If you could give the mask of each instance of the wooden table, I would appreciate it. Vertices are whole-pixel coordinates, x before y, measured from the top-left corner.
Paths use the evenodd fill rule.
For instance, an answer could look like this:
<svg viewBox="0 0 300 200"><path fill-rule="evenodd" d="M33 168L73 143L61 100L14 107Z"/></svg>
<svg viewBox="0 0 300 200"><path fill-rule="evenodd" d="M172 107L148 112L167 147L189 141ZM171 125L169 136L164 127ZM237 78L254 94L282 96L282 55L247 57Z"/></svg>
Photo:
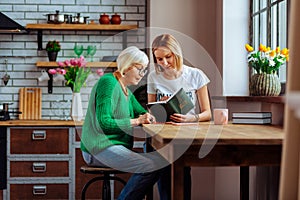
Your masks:
<svg viewBox="0 0 300 200"><path fill-rule="evenodd" d="M171 182L172 190L172 200L183 200L183 170L184 166L241 166L240 185L240 199L249 199L249 166L265 166L280 165L281 159L282 143L284 136L282 127L277 127L270 125L239 125L235 124L221 125L214 125L211 122L207 123L203 123L187 125L147 124L143 125L146 132L151 136L150 143L157 151L172 163L172 178Z"/></svg>

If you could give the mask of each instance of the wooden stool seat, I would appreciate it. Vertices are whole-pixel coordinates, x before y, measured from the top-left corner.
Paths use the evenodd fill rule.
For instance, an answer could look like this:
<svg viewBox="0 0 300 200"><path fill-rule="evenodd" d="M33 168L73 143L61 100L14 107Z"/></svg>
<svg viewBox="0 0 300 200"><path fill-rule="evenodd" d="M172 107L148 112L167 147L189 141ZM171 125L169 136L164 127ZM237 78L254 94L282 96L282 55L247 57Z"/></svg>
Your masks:
<svg viewBox="0 0 300 200"><path fill-rule="evenodd" d="M126 173L112 168L106 167L96 167L86 166L82 166L80 169L81 172L87 174L98 174L102 176L98 176L91 179L85 184L82 190L81 197L82 200L85 200L85 195L86 191L91 184L97 181L103 181L102 194L102 199L105 200L109 200L111 199L111 195L110 180L113 180L121 182L125 187L126 181L125 181L119 177L115 176L112 175Z"/></svg>

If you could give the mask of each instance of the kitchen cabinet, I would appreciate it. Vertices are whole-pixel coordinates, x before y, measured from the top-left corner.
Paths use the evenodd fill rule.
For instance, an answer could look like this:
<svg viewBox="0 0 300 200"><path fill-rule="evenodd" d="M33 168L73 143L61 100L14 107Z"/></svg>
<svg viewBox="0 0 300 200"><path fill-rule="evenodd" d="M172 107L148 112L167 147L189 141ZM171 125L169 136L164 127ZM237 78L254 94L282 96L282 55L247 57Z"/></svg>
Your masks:
<svg viewBox="0 0 300 200"><path fill-rule="evenodd" d="M54 120L11 120L0 122L0 128L5 128L7 136L7 189L0 192L0 200L29 199L67 199L72 200L81 198L81 190L86 182L97 175L84 174L80 172L80 167L85 165L80 148L80 139L82 122L74 124L74 121ZM101 199L102 182L96 182L88 188L86 195L87 199ZM114 181L111 186L116 198L124 186ZM139 141L135 141L135 151L142 151L144 141L140 135ZM128 180L131 175L130 173L119 174L124 180ZM140 126L138 130L143 130Z"/></svg>
<svg viewBox="0 0 300 200"><path fill-rule="evenodd" d="M73 166L72 157L72 147L71 143L72 135L72 130L67 127L61 127L57 128L51 127L9 127L7 130L7 136L8 140L7 147L7 175L7 188L6 193L7 199L71 199L72 195L72 174L70 170Z"/></svg>

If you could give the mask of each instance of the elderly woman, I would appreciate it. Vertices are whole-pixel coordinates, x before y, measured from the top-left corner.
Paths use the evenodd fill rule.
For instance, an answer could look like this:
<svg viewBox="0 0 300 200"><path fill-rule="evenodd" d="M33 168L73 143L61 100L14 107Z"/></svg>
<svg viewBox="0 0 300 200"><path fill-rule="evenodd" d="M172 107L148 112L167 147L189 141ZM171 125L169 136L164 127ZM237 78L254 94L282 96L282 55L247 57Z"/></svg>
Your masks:
<svg viewBox="0 0 300 200"><path fill-rule="evenodd" d="M123 171L134 173L122 191L118 199L141 199L146 195L147 191L158 179L163 170L159 169L169 164L164 159L156 154L136 153L131 150L133 146L133 127L137 126L144 123L150 123L155 121L154 117L145 110L136 99L133 94L126 86L137 85L146 73L147 67L149 61L147 55L136 47L132 46L123 50L117 58L117 62L118 70L113 73L107 73L96 83L92 90L85 120L82 129L81 148L85 162L91 166L106 166Z"/></svg>

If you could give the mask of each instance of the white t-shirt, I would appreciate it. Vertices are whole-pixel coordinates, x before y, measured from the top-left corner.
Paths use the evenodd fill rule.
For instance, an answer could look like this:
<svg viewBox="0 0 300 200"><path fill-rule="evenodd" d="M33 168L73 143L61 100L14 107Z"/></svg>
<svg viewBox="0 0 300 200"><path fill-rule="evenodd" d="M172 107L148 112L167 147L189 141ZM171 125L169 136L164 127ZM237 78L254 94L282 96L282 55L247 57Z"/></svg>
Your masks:
<svg viewBox="0 0 300 200"><path fill-rule="evenodd" d="M195 108L197 107L197 101L196 90L197 90L208 84L210 81L203 71L197 68L190 67L185 65L183 65L183 73L177 79L171 80L165 78L162 73L157 74L155 70L149 73L147 83L147 93L150 94L156 94L157 99L155 100L159 102L161 98L165 96L170 96L175 92L181 88L183 88L188 96L189 96L194 105L194 109L193 109L187 114L196 114Z"/></svg>

